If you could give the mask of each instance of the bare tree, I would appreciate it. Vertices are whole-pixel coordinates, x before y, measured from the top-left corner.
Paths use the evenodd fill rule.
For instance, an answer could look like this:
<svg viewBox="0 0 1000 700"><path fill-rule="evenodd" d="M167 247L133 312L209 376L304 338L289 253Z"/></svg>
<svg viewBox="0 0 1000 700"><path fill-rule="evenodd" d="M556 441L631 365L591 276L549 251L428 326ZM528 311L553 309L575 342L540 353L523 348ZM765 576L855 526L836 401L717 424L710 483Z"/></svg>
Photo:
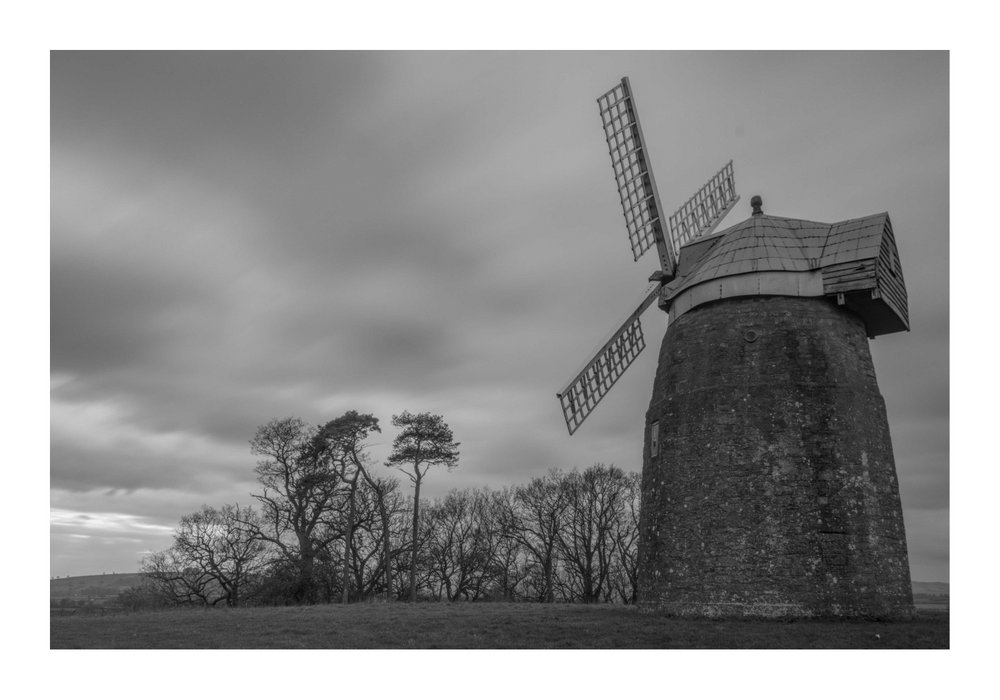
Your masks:
<svg viewBox="0 0 1000 700"><path fill-rule="evenodd" d="M378 509L381 528L381 538L382 550L381 567L383 574L385 600L392 601L392 568L393 552L391 535L393 516L400 506L400 496L398 488L398 482L394 479L374 478L367 469L361 472L368 486L374 494L376 505Z"/></svg>
<svg viewBox="0 0 1000 700"><path fill-rule="evenodd" d="M212 606L224 600L225 596L219 589L211 575L203 569L193 566L181 552L172 547L166 550L148 555L142 560L141 571L151 583L157 594L171 605L193 605Z"/></svg>
<svg viewBox="0 0 1000 700"><path fill-rule="evenodd" d="M261 456L255 471L264 491L252 495L260 503L261 513L259 525L247 524L262 539L272 544L289 564L295 567L297 579L292 594L295 601L301 603L316 602L317 589L314 577L317 560L328 547L342 536L342 523L337 516L337 506L344 487L341 473L335 468L324 440L320 438L318 429L310 429L299 418L274 419L260 427L251 442L251 453Z"/></svg>
<svg viewBox="0 0 1000 700"><path fill-rule="evenodd" d="M385 574L391 572L392 558L401 552L403 544L397 533L395 537L393 533L398 529L394 523L398 521L397 513L403 506L403 499L398 490L398 482L394 480L374 479L379 488L375 488L366 480L360 480L356 493L355 520L352 529L352 543L349 562L352 578L352 594L359 599L368 599L376 594L384 598L390 594L391 579L387 587Z"/></svg>
<svg viewBox="0 0 1000 700"><path fill-rule="evenodd" d="M565 479L567 507L559 534L559 551L566 564L566 572L573 582L577 595L586 604L610 598L609 581L614 563L615 550L614 533L617 525L623 498L622 491L625 480L624 472L613 465L595 464L581 473L574 470Z"/></svg>
<svg viewBox="0 0 1000 700"><path fill-rule="evenodd" d="M452 491L443 499L431 502L420 514L428 535L426 545L423 551L426 561L426 568L431 580L431 588L436 591L435 599L453 600L466 585L464 565L466 561L463 550L471 523L467 516L468 500L456 491Z"/></svg>
<svg viewBox="0 0 1000 700"><path fill-rule="evenodd" d="M213 606L223 602L230 607L239 606L244 587L258 574L262 566L266 546L246 524L259 522L257 514L249 507L226 505L219 509L205 505L201 510L182 517L174 536L174 543L168 551L148 556L143 565L143 572L158 585L159 592L176 604L195 603Z"/></svg>
<svg viewBox="0 0 1000 700"><path fill-rule="evenodd" d="M410 563L409 596L410 602L416 602L416 584L418 548L419 500L421 481L431 466L444 465L450 470L457 466L459 453L457 448L461 444L454 441L453 433L441 416L428 413L413 414L404 412L392 418L393 425L402 429L394 440L392 452L386 462L387 466L394 467L406 474L414 484L414 496L412 536L413 550Z"/></svg>
<svg viewBox="0 0 1000 700"><path fill-rule="evenodd" d="M496 554L501 542L501 532L496 523L490 521L490 492L483 490L454 490L427 508L427 520L430 525L430 536L427 545L427 557L430 564L432 577L444 591L447 600L454 601L459 599L476 600L483 594L493 573Z"/></svg>
<svg viewBox="0 0 1000 700"><path fill-rule="evenodd" d="M482 595L499 596L506 600L513 600L517 595L517 589L527 576L526 558L524 549L515 536L509 516L514 498L514 489L506 488L497 491L484 490L484 496L480 508L479 520L483 545L489 553L489 557L480 586Z"/></svg>
<svg viewBox="0 0 1000 700"><path fill-rule="evenodd" d="M533 478L527 485L515 488L508 529L512 536L531 553L542 575L542 589L539 596L543 602L553 602L555 595L554 579L556 571L556 553L564 514L569 504L567 490L564 484L565 476L557 470L551 470L546 476Z"/></svg>
<svg viewBox="0 0 1000 700"><path fill-rule="evenodd" d="M622 485L622 496L618 521L615 526L613 535L617 564L614 574L614 586L623 603L634 605L637 601L638 558L637 553L641 491L640 474L633 472L624 473L624 481Z"/></svg>
<svg viewBox="0 0 1000 700"><path fill-rule="evenodd" d="M219 509L203 505L202 510L182 518L175 539L174 547L184 553L194 565L207 573L219 586L225 598L227 606L236 607L240 604L242 592L245 586L261 569L267 545L255 535L254 529L259 522L259 516L252 508L235 505L225 505Z"/></svg>
<svg viewBox="0 0 1000 700"><path fill-rule="evenodd" d="M340 478L348 486L348 507L345 515L343 571L342 576L342 603L348 603L350 596L350 580L354 526L357 515L357 489L362 475L371 483L366 465L371 460L365 451L367 446L365 442L371 432L381 432L377 418L370 414L361 414L352 410L340 417L330 421L319 431L318 440L322 442L340 473Z"/></svg>

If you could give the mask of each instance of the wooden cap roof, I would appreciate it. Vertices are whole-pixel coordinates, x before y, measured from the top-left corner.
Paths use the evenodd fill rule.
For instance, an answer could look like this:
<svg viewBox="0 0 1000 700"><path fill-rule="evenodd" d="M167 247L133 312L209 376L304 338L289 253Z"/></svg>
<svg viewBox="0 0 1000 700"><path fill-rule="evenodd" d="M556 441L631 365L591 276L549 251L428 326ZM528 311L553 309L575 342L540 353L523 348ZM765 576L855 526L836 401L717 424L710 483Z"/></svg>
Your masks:
<svg viewBox="0 0 1000 700"><path fill-rule="evenodd" d="M879 255L883 232L888 214L882 213L830 224L761 214L757 214L715 235L694 241L681 249L676 278L666 285L666 300L670 299L692 286L718 278L757 272L774 271L805 272L836 264L875 258Z"/></svg>

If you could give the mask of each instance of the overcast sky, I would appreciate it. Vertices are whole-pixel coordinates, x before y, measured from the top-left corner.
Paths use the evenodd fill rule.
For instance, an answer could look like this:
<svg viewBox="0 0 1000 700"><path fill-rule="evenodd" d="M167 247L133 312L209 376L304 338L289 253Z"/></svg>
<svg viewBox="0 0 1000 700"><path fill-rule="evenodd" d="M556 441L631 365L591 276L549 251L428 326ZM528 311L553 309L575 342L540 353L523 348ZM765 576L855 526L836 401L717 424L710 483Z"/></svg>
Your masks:
<svg viewBox="0 0 1000 700"><path fill-rule="evenodd" d="M640 470L643 427L665 316L654 307L643 318L649 347L575 435L569 438L554 394L636 302L656 264L652 253L633 263L595 100L626 74L634 88L662 202L671 212L731 158L742 199L723 227L750 216L750 196L759 193L769 214L829 222L889 211L908 289L912 331L872 340L876 370L891 425L914 580L948 581L949 95L947 53L59 53L51 57L51 576L137 570L143 554L168 547L177 519L205 504L250 503L255 484L248 443L258 425L290 414L317 425L352 409L376 414L384 427L371 452L383 460L394 435L390 417L403 411L441 413L462 444L459 468L430 474L421 495L441 496L449 489L522 483L552 468L570 469L602 462Z"/></svg>

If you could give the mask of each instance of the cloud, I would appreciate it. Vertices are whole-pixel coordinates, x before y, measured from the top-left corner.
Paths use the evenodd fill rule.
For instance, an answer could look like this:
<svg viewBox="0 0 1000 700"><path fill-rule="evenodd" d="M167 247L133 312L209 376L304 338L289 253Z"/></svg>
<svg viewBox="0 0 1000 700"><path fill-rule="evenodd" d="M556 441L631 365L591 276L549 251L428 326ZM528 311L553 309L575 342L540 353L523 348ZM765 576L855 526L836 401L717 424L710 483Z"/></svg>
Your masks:
<svg viewBox="0 0 1000 700"><path fill-rule="evenodd" d="M203 493L228 489L233 482L243 480L248 451L211 435L188 430L159 430L134 422L133 414L123 403L111 401L71 402L54 398L51 404L51 481L53 488L75 491L118 491L133 492L139 489L183 488Z"/></svg>

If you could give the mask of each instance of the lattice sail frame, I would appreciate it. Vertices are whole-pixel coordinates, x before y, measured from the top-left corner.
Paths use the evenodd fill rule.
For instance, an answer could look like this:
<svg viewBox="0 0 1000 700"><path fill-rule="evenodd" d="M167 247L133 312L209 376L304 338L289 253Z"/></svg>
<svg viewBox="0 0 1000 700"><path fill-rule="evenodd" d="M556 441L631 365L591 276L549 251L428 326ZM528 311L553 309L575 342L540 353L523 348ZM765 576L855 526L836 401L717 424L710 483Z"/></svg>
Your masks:
<svg viewBox="0 0 1000 700"><path fill-rule="evenodd" d="M679 249L694 240L712 232L731 210L739 200L735 190L733 162L730 161L669 218L670 244L675 256L679 256Z"/></svg>
<svg viewBox="0 0 1000 700"><path fill-rule="evenodd" d="M736 194L732 160L728 163L667 220L667 236L659 212L663 211L651 169L646 158L646 148L628 78L624 77L621 82L597 100L635 261L656 243L663 275L647 289L643 301L576 376L557 394L570 435L575 432L646 346L639 317L660 294L662 284L676 274L680 248L698 238L710 234L740 200Z"/></svg>
<svg viewBox="0 0 1000 700"><path fill-rule="evenodd" d="M557 394L570 435L574 433L646 346L640 319L641 314L658 298L661 284L655 281L646 289L643 301L626 319L610 338L574 378Z"/></svg>
<svg viewBox="0 0 1000 700"><path fill-rule="evenodd" d="M660 255L662 270L672 273L676 257L666 244L660 213L663 209L660 204L653 175L646 156L646 148L627 76L619 84L597 99L600 113L633 254L635 261L656 243Z"/></svg>

